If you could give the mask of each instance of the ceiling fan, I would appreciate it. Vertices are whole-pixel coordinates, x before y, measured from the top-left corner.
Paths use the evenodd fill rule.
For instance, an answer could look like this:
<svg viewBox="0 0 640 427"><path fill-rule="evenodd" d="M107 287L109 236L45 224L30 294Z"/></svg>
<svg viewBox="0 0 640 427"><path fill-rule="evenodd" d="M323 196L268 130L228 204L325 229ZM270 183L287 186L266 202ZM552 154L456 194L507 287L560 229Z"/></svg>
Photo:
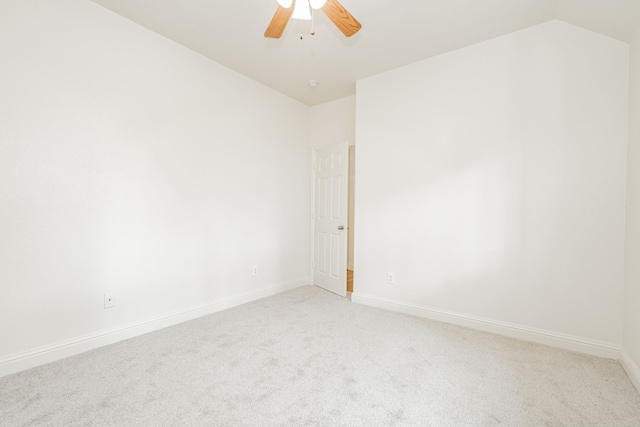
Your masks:
<svg viewBox="0 0 640 427"><path fill-rule="evenodd" d="M312 10L321 9L325 14L338 28L346 37L350 37L356 33L361 29L361 24L336 0L278 0L278 7L267 29L263 35L268 38L280 38L290 18L312 20Z"/></svg>

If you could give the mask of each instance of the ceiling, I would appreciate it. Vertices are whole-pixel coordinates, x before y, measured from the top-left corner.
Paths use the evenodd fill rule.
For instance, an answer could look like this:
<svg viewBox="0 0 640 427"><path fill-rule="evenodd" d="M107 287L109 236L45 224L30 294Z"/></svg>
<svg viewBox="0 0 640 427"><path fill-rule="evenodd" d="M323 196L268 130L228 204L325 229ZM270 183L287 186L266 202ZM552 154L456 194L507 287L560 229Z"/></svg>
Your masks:
<svg viewBox="0 0 640 427"><path fill-rule="evenodd" d="M277 7L277 0L91 0L143 26L269 87L310 106L355 94L356 80L550 20L559 19L623 41L628 42L636 25L640 23L640 0L343 0L339 0L362 24L362 31L348 39L321 13L316 14L316 35L310 35L309 21L290 20L281 39L265 39L263 34ZM312 89L306 84L310 80L317 80L319 85Z"/></svg>

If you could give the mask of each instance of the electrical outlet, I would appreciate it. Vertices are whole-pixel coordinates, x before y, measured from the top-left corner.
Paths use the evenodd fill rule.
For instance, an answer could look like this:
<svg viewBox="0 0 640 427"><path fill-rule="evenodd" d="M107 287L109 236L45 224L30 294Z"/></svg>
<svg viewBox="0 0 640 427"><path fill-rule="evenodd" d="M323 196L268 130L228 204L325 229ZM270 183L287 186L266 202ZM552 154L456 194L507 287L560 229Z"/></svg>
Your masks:
<svg viewBox="0 0 640 427"><path fill-rule="evenodd" d="M390 284L395 284L395 274L391 272L388 272L387 277L387 283Z"/></svg>
<svg viewBox="0 0 640 427"><path fill-rule="evenodd" d="M104 296L104 308L111 308L115 306L115 294L113 293L105 293Z"/></svg>
<svg viewBox="0 0 640 427"><path fill-rule="evenodd" d="M256 265L255 264L252 268L252 274L253 276L257 276L258 274L258 266Z"/></svg>

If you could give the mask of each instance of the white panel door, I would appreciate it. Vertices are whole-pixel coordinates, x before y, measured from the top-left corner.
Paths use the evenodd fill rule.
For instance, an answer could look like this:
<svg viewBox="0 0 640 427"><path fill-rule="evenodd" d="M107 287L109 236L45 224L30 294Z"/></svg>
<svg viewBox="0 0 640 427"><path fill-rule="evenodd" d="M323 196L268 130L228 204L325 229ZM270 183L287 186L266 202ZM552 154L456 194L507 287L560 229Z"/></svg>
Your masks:
<svg viewBox="0 0 640 427"><path fill-rule="evenodd" d="M315 152L315 192L314 215L314 277L316 285L342 296L346 296L347 240L348 208L348 145L347 142L320 149Z"/></svg>

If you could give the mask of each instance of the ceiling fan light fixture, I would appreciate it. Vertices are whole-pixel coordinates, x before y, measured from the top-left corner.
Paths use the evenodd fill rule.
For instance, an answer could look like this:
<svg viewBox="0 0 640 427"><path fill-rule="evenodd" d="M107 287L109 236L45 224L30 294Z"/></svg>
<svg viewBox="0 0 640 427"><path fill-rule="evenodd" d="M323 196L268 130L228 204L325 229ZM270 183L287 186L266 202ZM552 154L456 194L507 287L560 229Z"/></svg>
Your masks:
<svg viewBox="0 0 640 427"><path fill-rule="evenodd" d="M321 9L323 13L346 37L350 37L357 33L363 26L336 0L277 0L279 5L274 14L263 36L267 38L279 39L283 34L288 22L292 19L312 20L311 27L311 35L315 34L313 19L316 7ZM294 4L294 7L282 7L288 4Z"/></svg>
<svg viewBox="0 0 640 427"><path fill-rule="evenodd" d="M277 1L280 6L284 8L288 8L292 6L293 0L277 0Z"/></svg>
<svg viewBox="0 0 640 427"><path fill-rule="evenodd" d="M320 9L325 5L327 0L309 0L310 6L314 9Z"/></svg>
<svg viewBox="0 0 640 427"><path fill-rule="evenodd" d="M291 17L292 19L307 20L311 20L311 15L308 0L298 0L295 4L292 16Z"/></svg>

